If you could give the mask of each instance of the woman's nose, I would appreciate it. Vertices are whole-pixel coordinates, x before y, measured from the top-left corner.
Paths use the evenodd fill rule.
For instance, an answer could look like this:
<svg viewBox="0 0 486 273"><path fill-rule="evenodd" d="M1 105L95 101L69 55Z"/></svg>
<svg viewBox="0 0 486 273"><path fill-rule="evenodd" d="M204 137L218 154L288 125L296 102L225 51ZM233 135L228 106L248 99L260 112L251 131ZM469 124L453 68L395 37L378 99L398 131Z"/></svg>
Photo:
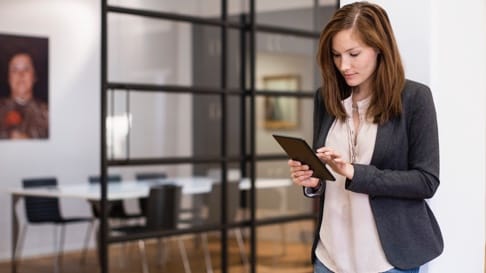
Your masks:
<svg viewBox="0 0 486 273"><path fill-rule="evenodd" d="M344 56L343 56L340 61L339 68L341 72L344 72L350 68L350 62L349 58L348 58Z"/></svg>

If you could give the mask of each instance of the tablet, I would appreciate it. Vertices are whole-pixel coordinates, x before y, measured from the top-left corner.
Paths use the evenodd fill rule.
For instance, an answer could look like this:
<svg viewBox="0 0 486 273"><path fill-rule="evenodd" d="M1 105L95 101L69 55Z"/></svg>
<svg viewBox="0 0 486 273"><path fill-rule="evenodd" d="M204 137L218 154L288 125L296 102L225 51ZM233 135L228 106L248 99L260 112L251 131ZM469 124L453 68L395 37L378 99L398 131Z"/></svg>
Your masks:
<svg viewBox="0 0 486 273"><path fill-rule="evenodd" d="M273 134L273 136L290 158L294 160L299 161L306 165L308 165L313 172L313 177L319 178L324 180L335 181L334 177L326 167L324 163L317 157L315 153L307 143L306 141L300 138L278 135Z"/></svg>

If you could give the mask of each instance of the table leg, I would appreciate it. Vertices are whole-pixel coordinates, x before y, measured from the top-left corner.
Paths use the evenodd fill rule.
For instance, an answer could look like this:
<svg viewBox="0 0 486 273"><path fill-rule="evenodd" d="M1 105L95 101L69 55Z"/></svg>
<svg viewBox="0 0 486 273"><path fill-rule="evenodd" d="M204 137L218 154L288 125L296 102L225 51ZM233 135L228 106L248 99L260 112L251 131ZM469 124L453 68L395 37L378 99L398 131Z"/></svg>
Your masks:
<svg viewBox="0 0 486 273"><path fill-rule="evenodd" d="M16 211L16 206L20 198L20 196L16 194L12 194L11 199L11 218L12 216L11 222L12 220L11 232L12 236L11 237L11 271L12 273L16 273L17 271L17 258L16 260L17 247L19 232L19 224L18 217Z"/></svg>

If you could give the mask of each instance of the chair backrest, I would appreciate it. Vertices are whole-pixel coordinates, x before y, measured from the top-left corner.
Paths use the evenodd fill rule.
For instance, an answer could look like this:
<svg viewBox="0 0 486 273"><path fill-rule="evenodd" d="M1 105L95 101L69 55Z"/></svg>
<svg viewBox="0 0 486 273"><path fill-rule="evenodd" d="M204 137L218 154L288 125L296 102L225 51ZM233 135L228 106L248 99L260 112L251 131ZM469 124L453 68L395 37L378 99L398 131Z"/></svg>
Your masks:
<svg viewBox="0 0 486 273"><path fill-rule="evenodd" d="M54 222L58 221L62 218L61 215L59 203L59 198L43 197L30 197L28 196L24 198L27 221L33 223ZM23 179L22 184L24 188L49 187L57 187L57 179L53 177L47 177L45 178L37 178Z"/></svg>
<svg viewBox="0 0 486 273"><path fill-rule="evenodd" d="M182 187L175 185L158 185L150 188L149 196L147 202L146 225L148 229L159 230L165 230L176 229L178 224L181 201Z"/></svg>
<svg viewBox="0 0 486 273"><path fill-rule="evenodd" d="M213 183L211 193L209 194L208 207L208 213L207 224L216 224L221 223L221 209L224 204L221 204L222 184L220 183ZM227 216L226 218L228 223L234 222L240 203L240 194L239 185L238 181L228 181L227 186L227 204L226 208Z"/></svg>
<svg viewBox="0 0 486 273"><path fill-rule="evenodd" d="M119 183L123 180L122 179L121 175L108 175L107 179L108 181L108 183ZM88 177L88 180L90 184L99 184L101 180L101 176L99 175L92 175Z"/></svg>
<svg viewBox="0 0 486 273"><path fill-rule="evenodd" d="M163 172L149 172L145 173L137 173L135 176L137 181L150 180L158 179L162 179L167 178L167 174Z"/></svg>

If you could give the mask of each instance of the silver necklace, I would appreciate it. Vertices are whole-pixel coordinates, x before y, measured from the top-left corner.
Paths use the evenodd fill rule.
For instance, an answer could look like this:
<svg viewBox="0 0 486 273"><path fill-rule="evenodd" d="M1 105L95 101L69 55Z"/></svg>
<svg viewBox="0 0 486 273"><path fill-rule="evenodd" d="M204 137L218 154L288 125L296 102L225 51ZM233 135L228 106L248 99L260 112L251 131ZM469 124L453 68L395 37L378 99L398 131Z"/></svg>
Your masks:
<svg viewBox="0 0 486 273"><path fill-rule="evenodd" d="M358 116L358 121L359 119L359 109L357 104L353 103L352 104L352 110L351 117L348 118L346 123L348 134L348 143L349 151L350 155L349 156L351 163L356 163L358 155L358 144L357 139L359 130L361 126L361 122L360 121L357 128L354 125L354 114L356 113ZM356 132L355 133L355 128L356 128Z"/></svg>

